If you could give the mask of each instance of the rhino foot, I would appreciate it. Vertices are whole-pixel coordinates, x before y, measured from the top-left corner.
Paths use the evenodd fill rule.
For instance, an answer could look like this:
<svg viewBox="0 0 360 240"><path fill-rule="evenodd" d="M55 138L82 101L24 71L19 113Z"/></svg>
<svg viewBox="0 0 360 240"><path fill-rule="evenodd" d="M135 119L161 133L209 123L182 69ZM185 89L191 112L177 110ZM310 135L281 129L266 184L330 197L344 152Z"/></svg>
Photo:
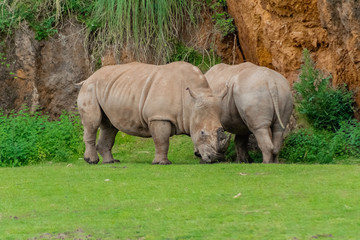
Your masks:
<svg viewBox="0 0 360 240"><path fill-rule="evenodd" d="M172 164L172 162L168 160L159 160L161 161L157 160L155 160L151 163L154 165L168 165Z"/></svg>
<svg viewBox="0 0 360 240"><path fill-rule="evenodd" d="M107 164L120 163L120 162L121 161L114 159L110 161L103 161L102 164Z"/></svg>
<svg viewBox="0 0 360 240"><path fill-rule="evenodd" d="M237 163L254 163L254 161L250 156L246 158L236 158L234 162Z"/></svg>
<svg viewBox="0 0 360 240"><path fill-rule="evenodd" d="M98 164L99 160L98 158L96 161L90 161L90 158L85 158L84 156L84 160L89 164Z"/></svg>

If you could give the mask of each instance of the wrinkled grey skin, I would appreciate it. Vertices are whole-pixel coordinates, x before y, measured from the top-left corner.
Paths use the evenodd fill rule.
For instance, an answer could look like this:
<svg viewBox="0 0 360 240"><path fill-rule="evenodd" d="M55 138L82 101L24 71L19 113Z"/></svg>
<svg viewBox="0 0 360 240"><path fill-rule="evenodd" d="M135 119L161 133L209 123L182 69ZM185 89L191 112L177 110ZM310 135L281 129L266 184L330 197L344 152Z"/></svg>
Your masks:
<svg viewBox="0 0 360 240"><path fill-rule="evenodd" d="M152 137L155 144L155 157L152 164L171 164L167 156L169 145L169 138L174 135L185 134L191 136L195 148L199 150L202 157L202 162L209 163L214 161L223 155L230 139L225 134L220 122L220 97L214 96L204 76L199 69L185 62L177 62L165 65L153 65L134 62L129 64L107 66L100 69L82 83L77 102L84 130L84 140L86 147L84 158L88 163L95 164L99 162L97 151L103 158L103 163L112 163L120 161L114 159L111 151L118 130L128 134L141 137ZM100 135L96 145L96 134L100 127Z"/></svg>
<svg viewBox="0 0 360 240"><path fill-rule="evenodd" d="M270 69L264 67L260 67L251 63L244 63L237 65L233 65L219 64L211 68L205 75L214 93L219 92L227 86L229 87L229 92L222 101L222 111L221 122L226 131L235 134L235 144L237 156L236 162L253 162L248 154L247 145L250 133L253 133L262 152L263 158L263 163L277 163L279 150L282 144L285 127L288 123L293 109L293 99L288 81L280 74Z"/></svg>

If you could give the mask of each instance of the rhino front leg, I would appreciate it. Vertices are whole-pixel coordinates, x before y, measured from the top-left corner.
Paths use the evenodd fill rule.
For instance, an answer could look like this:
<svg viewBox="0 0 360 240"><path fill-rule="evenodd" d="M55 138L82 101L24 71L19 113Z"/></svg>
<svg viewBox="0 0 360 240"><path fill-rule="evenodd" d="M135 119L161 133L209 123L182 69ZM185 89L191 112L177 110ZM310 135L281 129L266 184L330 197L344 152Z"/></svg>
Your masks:
<svg viewBox="0 0 360 240"><path fill-rule="evenodd" d="M249 138L249 135L243 135L245 136L240 135L236 135L235 138L235 144L236 156L236 160L234 160L238 163L252 163L253 161L253 160L249 155L247 146Z"/></svg>
<svg viewBox="0 0 360 240"><path fill-rule="evenodd" d="M167 157L169 146L169 139L171 135L171 129L172 127L170 122L166 121L152 121L149 126L150 132L152 136L155 146L155 157L152 163L153 164L157 164L164 165L171 164Z"/></svg>
<svg viewBox="0 0 360 240"><path fill-rule="evenodd" d="M103 158L103 164L113 163L117 163L121 161L113 159L113 156L111 150L114 144L116 135L118 131L109 121L103 121L101 125L100 126L100 134L98 142L96 146L97 151L98 151Z"/></svg>

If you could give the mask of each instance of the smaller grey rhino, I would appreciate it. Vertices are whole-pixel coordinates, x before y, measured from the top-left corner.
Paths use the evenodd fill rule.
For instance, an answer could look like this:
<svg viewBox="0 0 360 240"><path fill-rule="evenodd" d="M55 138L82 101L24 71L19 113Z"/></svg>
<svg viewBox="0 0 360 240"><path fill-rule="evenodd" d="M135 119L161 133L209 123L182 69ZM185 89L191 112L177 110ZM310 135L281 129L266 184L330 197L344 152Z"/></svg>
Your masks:
<svg viewBox="0 0 360 240"><path fill-rule="evenodd" d="M252 162L247 147L249 135L253 133L262 152L263 158L263 163L278 163L278 155L282 144L285 128L289 121L293 108L293 99L288 81L279 73L268 68L258 66L248 62L237 65L218 64L211 68L205 75L214 93L218 92L227 87L229 88L229 92L221 101L222 109L221 122L226 131L235 134L235 144L237 156L236 162Z"/></svg>
<svg viewBox="0 0 360 240"><path fill-rule="evenodd" d="M185 134L191 136L195 149L199 150L204 163L213 162L222 157L228 145L229 137L225 134L220 122L220 100L227 92L223 92L221 96L214 96L204 76L199 69L188 63L182 62L176 62L165 65L154 65L135 62L126 64L107 66L100 69L83 82L77 100L78 107L84 129L84 140L86 147L84 158L88 163L96 164L100 161L97 152L103 157L103 163L112 163L120 161L114 159L111 151L114 144L115 136L119 130L130 135L142 137L152 137L155 144L155 157L152 164L171 164L167 157L169 146L169 138L174 135ZM100 136L96 145L96 136L98 128L100 128Z"/></svg>

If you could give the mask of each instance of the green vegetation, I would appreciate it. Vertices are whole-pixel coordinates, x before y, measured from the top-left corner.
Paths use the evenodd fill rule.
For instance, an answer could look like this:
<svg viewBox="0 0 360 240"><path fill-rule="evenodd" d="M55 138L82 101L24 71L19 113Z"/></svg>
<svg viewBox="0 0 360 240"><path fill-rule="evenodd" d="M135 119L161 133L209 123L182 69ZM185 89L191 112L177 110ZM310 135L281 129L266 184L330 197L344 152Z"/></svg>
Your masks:
<svg viewBox="0 0 360 240"><path fill-rule="evenodd" d="M0 153L0 167L5 166L21 166L46 161L59 161L68 162L75 157L77 159L79 155L83 154L84 149L82 141L82 127L80 121L79 116L72 114L65 113L60 117L58 121L49 121L48 117L37 113L30 113L27 108L16 113L12 111L8 116L0 111L0 140L1 144Z"/></svg>
<svg viewBox="0 0 360 240"><path fill-rule="evenodd" d="M5 75L9 74L8 75L8 76L14 79L17 79L17 77L14 72L11 71L13 66L13 63L10 62L6 56L6 52L4 51L6 48L6 44L4 41L0 41L0 67L3 72L4 70Z"/></svg>
<svg viewBox="0 0 360 240"><path fill-rule="evenodd" d="M127 1L115 1L99 0L95 2L92 17L92 21L98 24L96 46L103 42L109 43L106 45L121 45L125 43L126 47L134 43L135 56L139 56L141 60L141 55L150 52L157 59L163 60L171 54L173 49L173 45L172 41L178 38L177 33L179 32L181 25L185 23L190 24L195 22L197 6L196 1L178 0L154 0L150 1L146 0L138 1L139 0Z"/></svg>
<svg viewBox="0 0 360 240"><path fill-rule="evenodd" d="M214 51L212 49L210 52L202 53L196 50L192 47L188 47L181 43L178 43L175 48L175 50L173 54L168 60L168 62L181 61L185 61L190 63L198 67L201 71L205 73L208 69L217 64L221 63L221 59L215 55Z"/></svg>
<svg viewBox="0 0 360 240"><path fill-rule="evenodd" d="M224 37L228 35L236 32L236 27L235 27L233 19L225 10L227 6L226 0L220 0L214 1L210 0L206 0L207 4L209 5L211 10L214 12L212 16L212 19L215 24L215 26L221 34Z"/></svg>
<svg viewBox="0 0 360 240"><path fill-rule="evenodd" d="M165 62L168 57L173 53L174 47L174 43L178 37L181 26L185 24L195 24L200 18L200 10L201 2L193 0L133 0L129 1L107 0L98 0L94 1L80 0L31 0L19 1L5 0L0 5L0 33L11 34L18 27L23 20L27 21L30 27L35 31L37 40L45 39L57 32L58 25L68 18L75 18L86 26L85 33L87 37L87 42L90 46L92 54L98 59L104 51L106 47L112 46L116 49L125 48L132 49L134 54L139 60L144 59L144 55L150 56L154 57L155 62ZM118 49L117 54L120 54Z"/></svg>
<svg viewBox="0 0 360 240"><path fill-rule="evenodd" d="M355 120L347 122L342 122L339 130L335 132L312 129L301 128L291 133L285 140L283 148L279 155L287 163L349 163L349 159L354 158L360 158L360 123ZM359 163L359 159L354 161Z"/></svg>
<svg viewBox="0 0 360 240"><path fill-rule="evenodd" d="M344 86L338 87L332 87L329 81L331 77L324 77L320 70L316 69L314 64L311 59L309 51L304 49L303 62L299 81L294 84L296 105L296 109L298 114L298 122L300 128L291 133L286 139L282 150L280 156L285 162L292 163L326 163L347 162L347 159L356 158L360 158L360 123L353 118L353 93L347 90Z"/></svg>
<svg viewBox="0 0 360 240"><path fill-rule="evenodd" d="M311 239L315 238L348 239L356 239L360 234L360 193L358 189L360 166L338 165L304 165L222 164L206 165L194 164L183 156L176 160L185 164L175 164L168 166L153 166L147 161L134 163L124 158L121 164L109 165L89 165L80 160L71 164L61 163L46 164L17 168L0 168L2 179L0 183L0 239L165 239Z"/></svg>
<svg viewBox="0 0 360 240"><path fill-rule="evenodd" d="M217 58L212 50L200 53L193 49L185 47L179 40L179 35L185 25L196 25L201 19L201 9L206 5L213 13L212 18L216 27L223 36L236 32L233 20L226 11L226 0L213 1L177 0L133 0L129 1L107 0L97 0L93 1L83 0L14 0L5 0L0 3L0 34L11 35L25 20L35 33L35 39L40 40L46 39L58 32L58 29L65 20L73 18L84 24L84 33L86 37L86 44L95 60L100 58L109 47L114 49L117 57L121 55L120 49L129 49L138 61L149 61L157 63L164 63L172 59L176 59L194 62L204 71L214 64Z"/></svg>
<svg viewBox="0 0 360 240"><path fill-rule="evenodd" d="M296 90L295 99L297 102L297 108L298 112L306 117L314 128L334 131L338 130L342 121L347 121L353 118L353 114L354 114L352 106L354 104L353 93L345 88L345 86L333 87L330 82L331 76L324 77L320 70L316 69L315 66L310 57L310 53L306 48L303 53L303 64L301 68L301 73L299 77L299 82L294 83L294 89Z"/></svg>
<svg viewBox="0 0 360 240"><path fill-rule="evenodd" d="M11 35L15 29L19 27L22 21L26 20L30 27L34 30L36 35L35 38L38 40L46 39L50 36L57 32L55 25L59 22L61 14L61 7L65 1L57 0L58 1L44 0L35 0L15 1L5 0L0 3L0 33Z"/></svg>

